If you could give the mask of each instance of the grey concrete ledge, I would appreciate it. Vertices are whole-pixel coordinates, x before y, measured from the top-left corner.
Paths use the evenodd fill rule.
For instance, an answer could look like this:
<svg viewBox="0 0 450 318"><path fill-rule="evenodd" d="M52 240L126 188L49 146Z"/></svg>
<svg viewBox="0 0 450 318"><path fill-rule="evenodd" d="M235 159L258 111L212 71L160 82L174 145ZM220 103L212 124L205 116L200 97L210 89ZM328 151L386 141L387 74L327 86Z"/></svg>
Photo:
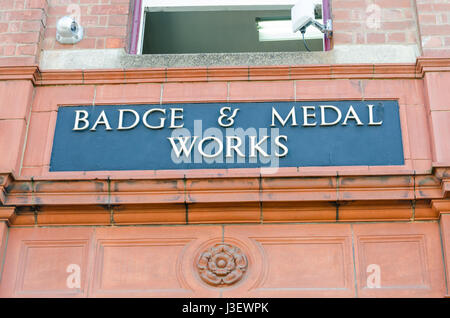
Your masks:
<svg viewBox="0 0 450 318"><path fill-rule="evenodd" d="M341 45L328 52L273 52L267 53L220 53L186 54L131 55L126 53L124 49L96 49L74 50L46 50L42 51L39 65L41 69L97 69L167 67L199 67L222 66L253 66L286 65L329 64L356 64L367 63L371 64L384 63L414 63L419 55L417 45Z"/></svg>

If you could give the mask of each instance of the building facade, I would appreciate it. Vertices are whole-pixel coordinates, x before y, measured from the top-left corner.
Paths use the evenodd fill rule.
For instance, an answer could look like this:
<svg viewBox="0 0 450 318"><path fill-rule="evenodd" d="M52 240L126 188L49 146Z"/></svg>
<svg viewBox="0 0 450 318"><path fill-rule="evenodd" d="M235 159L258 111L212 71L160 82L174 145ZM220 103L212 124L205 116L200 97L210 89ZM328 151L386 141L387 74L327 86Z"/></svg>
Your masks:
<svg viewBox="0 0 450 318"><path fill-rule="evenodd" d="M322 13L333 18L332 38L324 40L322 52L233 52L174 54L144 54L143 13L151 2L136 0L0 0L0 297L449 297L450 277L450 2L442 0L324 0ZM202 161L201 165L178 169L166 147L171 147L166 137L160 146L152 134L141 137L145 122L140 107L169 115L169 108L183 109L186 122L190 111L207 124L207 109L224 111L239 108L242 115L251 105L262 105L245 117L248 122L264 117L263 106L272 111L266 126L289 128L289 148L289 154L311 155L309 164L281 164L271 170L244 164L234 169L233 164L211 165ZM74 44L61 44L56 40L58 19L74 14L85 31L82 40ZM134 115L139 111L140 126L115 127L108 112L121 108ZM332 125L324 120L325 104L341 114L335 132L313 139ZM179 126L181 115L174 110L162 129L151 130L157 134ZM366 140L366 133L388 126L388 108L397 119L388 130L373 131L378 138ZM352 131L339 151L340 134L348 123ZM78 122L64 115L77 109ZM396 153L400 160L376 160ZM312 139L301 139L305 131L311 132ZM382 105L383 123L375 106ZM316 130L304 128L310 119ZM341 153L344 162L334 158ZM382 148L397 140L391 148ZM321 150L330 156L321 158ZM147 144L157 147L145 150ZM255 144L253 150L262 153Z"/></svg>

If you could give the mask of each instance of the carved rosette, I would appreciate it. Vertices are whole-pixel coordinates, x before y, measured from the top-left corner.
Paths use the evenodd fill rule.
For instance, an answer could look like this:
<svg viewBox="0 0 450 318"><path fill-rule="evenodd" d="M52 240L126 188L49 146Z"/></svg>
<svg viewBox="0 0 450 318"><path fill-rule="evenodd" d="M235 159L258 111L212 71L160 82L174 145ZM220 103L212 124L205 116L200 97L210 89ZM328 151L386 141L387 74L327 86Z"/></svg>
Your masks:
<svg viewBox="0 0 450 318"><path fill-rule="evenodd" d="M243 276L247 269L248 263L246 256L242 253L240 249L234 246L227 244L217 244L201 254L197 266L201 279L208 284L217 287L229 286L239 281Z"/></svg>

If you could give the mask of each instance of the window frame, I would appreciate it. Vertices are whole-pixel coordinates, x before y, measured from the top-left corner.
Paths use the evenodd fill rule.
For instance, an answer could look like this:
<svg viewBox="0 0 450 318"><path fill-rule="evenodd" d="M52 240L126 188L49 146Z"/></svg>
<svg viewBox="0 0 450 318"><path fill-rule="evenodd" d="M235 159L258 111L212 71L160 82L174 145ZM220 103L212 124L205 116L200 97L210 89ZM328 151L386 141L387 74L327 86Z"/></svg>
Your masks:
<svg viewBox="0 0 450 318"><path fill-rule="evenodd" d="M299 0L245 0L244 4L242 0L135 0L131 30L132 28L129 50L130 54L142 55L144 30L145 30L145 12L152 11L188 11L192 10L201 11L216 10L221 8L225 8L235 10L240 10L264 8L270 7L274 9L287 9L292 7ZM329 0L310 0L313 1L322 1L322 8L323 22L331 18ZM331 40L324 35L323 40L325 52L331 49Z"/></svg>

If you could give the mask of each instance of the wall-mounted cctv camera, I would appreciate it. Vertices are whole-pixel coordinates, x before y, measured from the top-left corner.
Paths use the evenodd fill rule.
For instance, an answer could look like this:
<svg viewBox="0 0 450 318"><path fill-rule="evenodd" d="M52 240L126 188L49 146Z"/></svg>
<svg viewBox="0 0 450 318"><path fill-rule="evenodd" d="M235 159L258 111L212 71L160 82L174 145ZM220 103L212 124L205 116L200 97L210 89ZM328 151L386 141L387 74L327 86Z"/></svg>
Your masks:
<svg viewBox="0 0 450 318"><path fill-rule="evenodd" d="M306 28L312 25L318 29L323 33L329 38L331 38L332 32L332 23L330 18L323 24L315 20L315 13L317 13L317 7L312 0L301 0L292 7L291 12L292 31L294 32L300 31L303 35L306 31Z"/></svg>
<svg viewBox="0 0 450 318"><path fill-rule="evenodd" d="M59 43L66 44L74 44L82 40L83 36L83 28L73 17L65 16L58 20L56 27L57 33L56 38Z"/></svg>

